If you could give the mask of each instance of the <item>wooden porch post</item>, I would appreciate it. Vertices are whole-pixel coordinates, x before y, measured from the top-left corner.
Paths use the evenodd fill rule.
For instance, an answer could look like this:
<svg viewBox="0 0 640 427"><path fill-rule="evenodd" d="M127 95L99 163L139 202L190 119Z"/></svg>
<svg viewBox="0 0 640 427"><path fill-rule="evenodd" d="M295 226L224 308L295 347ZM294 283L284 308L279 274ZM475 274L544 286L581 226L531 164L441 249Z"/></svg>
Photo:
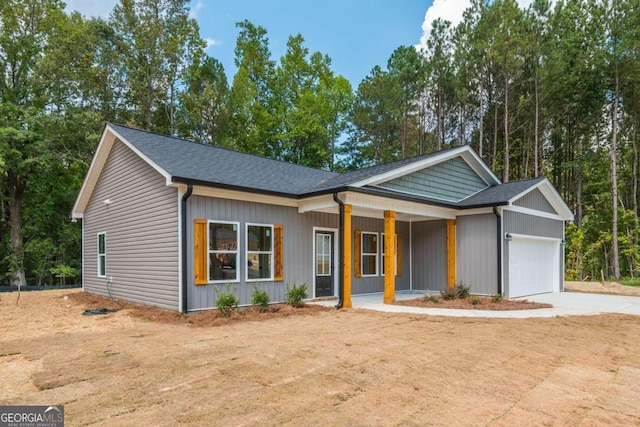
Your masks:
<svg viewBox="0 0 640 427"><path fill-rule="evenodd" d="M456 277L456 219L448 219L446 223L447 237L447 286L451 288L455 287Z"/></svg>
<svg viewBox="0 0 640 427"><path fill-rule="evenodd" d="M384 250L385 256L384 265L385 269L384 282L384 304L390 304L395 302L395 230L395 225L396 211L384 211L384 227L385 239Z"/></svg>
<svg viewBox="0 0 640 427"><path fill-rule="evenodd" d="M352 205L344 204L344 209L343 240L344 244L342 257L342 261L344 265L343 272L344 272L343 283L343 303L342 308L352 308L351 294L352 284L352 239L353 241L351 220L352 216Z"/></svg>

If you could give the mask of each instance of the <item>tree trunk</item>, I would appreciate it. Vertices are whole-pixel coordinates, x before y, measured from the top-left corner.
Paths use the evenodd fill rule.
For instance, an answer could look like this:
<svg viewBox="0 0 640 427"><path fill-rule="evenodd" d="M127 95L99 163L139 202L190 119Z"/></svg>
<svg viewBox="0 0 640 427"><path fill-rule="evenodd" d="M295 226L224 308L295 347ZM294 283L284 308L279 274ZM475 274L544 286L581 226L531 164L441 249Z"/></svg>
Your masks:
<svg viewBox="0 0 640 427"><path fill-rule="evenodd" d="M538 77L536 74L535 81L535 104L534 143L534 178L537 178L539 175L539 114L539 86Z"/></svg>
<svg viewBox="0 0 640 427"><path fill-rule="evenodd" d="M619 255L618 240L618 212L617 207L618 199L617 176L617 161L616 157L617 141L617 124L619 93L619 77L616 65L615 76L615 80L614 103L612 121L612 135L610 151L611 162L612 200L612 252L613 274L616 281L620 279Z"/></svg>
<svg viewBox="0 0 640 427"><path fill-rule="evenodd" d="M480 90L480 94L479 117L479 134L478 153L479 157L483 159L483 112L484 94L483 89L481 83Z"/></svg>
<svg viewBox="0 0 640 427"><path fill-rule="evenodd" d="M503 182L505 183L509 181L509 158L510 154L509 149L509 123L508 116L509 112L508 105L509 87L508 80L508 76L505 76L505 84L504 107L504 154L503 177Z"/></svg>
<svg viewBox="0 0 640 427"><path fill-rule="evenodd" d="M26 286L26 280L23 263L23 239L21 219L26 181L13 172L8 171L8 187L9 197L8 204L10 233L12 286Z"/></svg>

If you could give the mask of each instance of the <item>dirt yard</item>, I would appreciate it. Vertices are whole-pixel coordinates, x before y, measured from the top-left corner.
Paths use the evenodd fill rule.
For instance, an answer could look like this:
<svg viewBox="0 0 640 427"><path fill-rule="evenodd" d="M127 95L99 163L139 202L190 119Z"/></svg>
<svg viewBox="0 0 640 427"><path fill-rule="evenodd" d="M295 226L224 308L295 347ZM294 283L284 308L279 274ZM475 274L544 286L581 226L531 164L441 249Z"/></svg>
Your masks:
<svg viewBox="0 0 640 427"><path fill-rule="evenodd" d="M456 318L346 310L317 310L307 314L206 326L163 314L138 317L131 306L105 316L82 316L87 304L64 296L76 291L23 292L17 307L15 294L0 294L0 404L65 405L66 426L125 426L226 425L295 426L306 425L365 426L479 425L490 426L640 425L640 317L617 315L540 319L500 319Z"/></svg>

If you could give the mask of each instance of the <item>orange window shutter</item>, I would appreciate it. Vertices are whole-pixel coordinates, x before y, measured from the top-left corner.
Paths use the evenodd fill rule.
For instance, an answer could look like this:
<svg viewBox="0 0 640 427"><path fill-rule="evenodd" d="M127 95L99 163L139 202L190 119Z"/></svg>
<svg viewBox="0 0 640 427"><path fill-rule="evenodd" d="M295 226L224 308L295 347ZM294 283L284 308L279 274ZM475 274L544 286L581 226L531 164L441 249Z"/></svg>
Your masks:
<svg viewBox="0 0 640 427"><path fill-rule="evenodd" d="M207 243L207 219L194 219L194 281L195 285L202 285L208 283L207 264L207 256L208 252Z"/></svg>
<svg viewBox="0 0 640 427"><path fill-rule="evenodd" d="M362 277L362 262L361 237L361 233L360 229L355 231L354 244L355 259L354 262L355 266L354 270L355 274L355 277Z"/></svg>
<svg viewBox="0 0 640 427"><path fill-rule="evenodd" d="M283 244L283 225L274 225L274 281L284 281L283 264L284 259Z"/></svg>
<svg viewBox="0 0 640 427"><path fill-rule="evenodd" d="M397 243L397 276L402 276L402 268L403 264L402 253L402 235L398 234L396 235Z"/></svg>

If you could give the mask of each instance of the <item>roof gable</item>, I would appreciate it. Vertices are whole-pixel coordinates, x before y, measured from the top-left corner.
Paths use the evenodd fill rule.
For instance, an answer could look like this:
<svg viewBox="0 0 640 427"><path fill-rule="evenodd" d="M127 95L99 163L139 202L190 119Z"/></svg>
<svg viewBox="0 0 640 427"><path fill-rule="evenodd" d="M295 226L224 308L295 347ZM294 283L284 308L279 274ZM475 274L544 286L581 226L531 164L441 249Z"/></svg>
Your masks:
<svg viewBox="0 0 640 427"><path fill-rule="evenodd" d="M380 187L417 195L454 202L457 202L488 187L488 185L460 155L432 166L378 184Z"/></svg>
<svg viewBox="0 0 640 427"><path fill-rule="evenodd" d="M513 205L518 206L525 208L529 208L553 214L559 214L556 210L538 188L537 188L525 194L521 197L513 201Z"/></svg>

